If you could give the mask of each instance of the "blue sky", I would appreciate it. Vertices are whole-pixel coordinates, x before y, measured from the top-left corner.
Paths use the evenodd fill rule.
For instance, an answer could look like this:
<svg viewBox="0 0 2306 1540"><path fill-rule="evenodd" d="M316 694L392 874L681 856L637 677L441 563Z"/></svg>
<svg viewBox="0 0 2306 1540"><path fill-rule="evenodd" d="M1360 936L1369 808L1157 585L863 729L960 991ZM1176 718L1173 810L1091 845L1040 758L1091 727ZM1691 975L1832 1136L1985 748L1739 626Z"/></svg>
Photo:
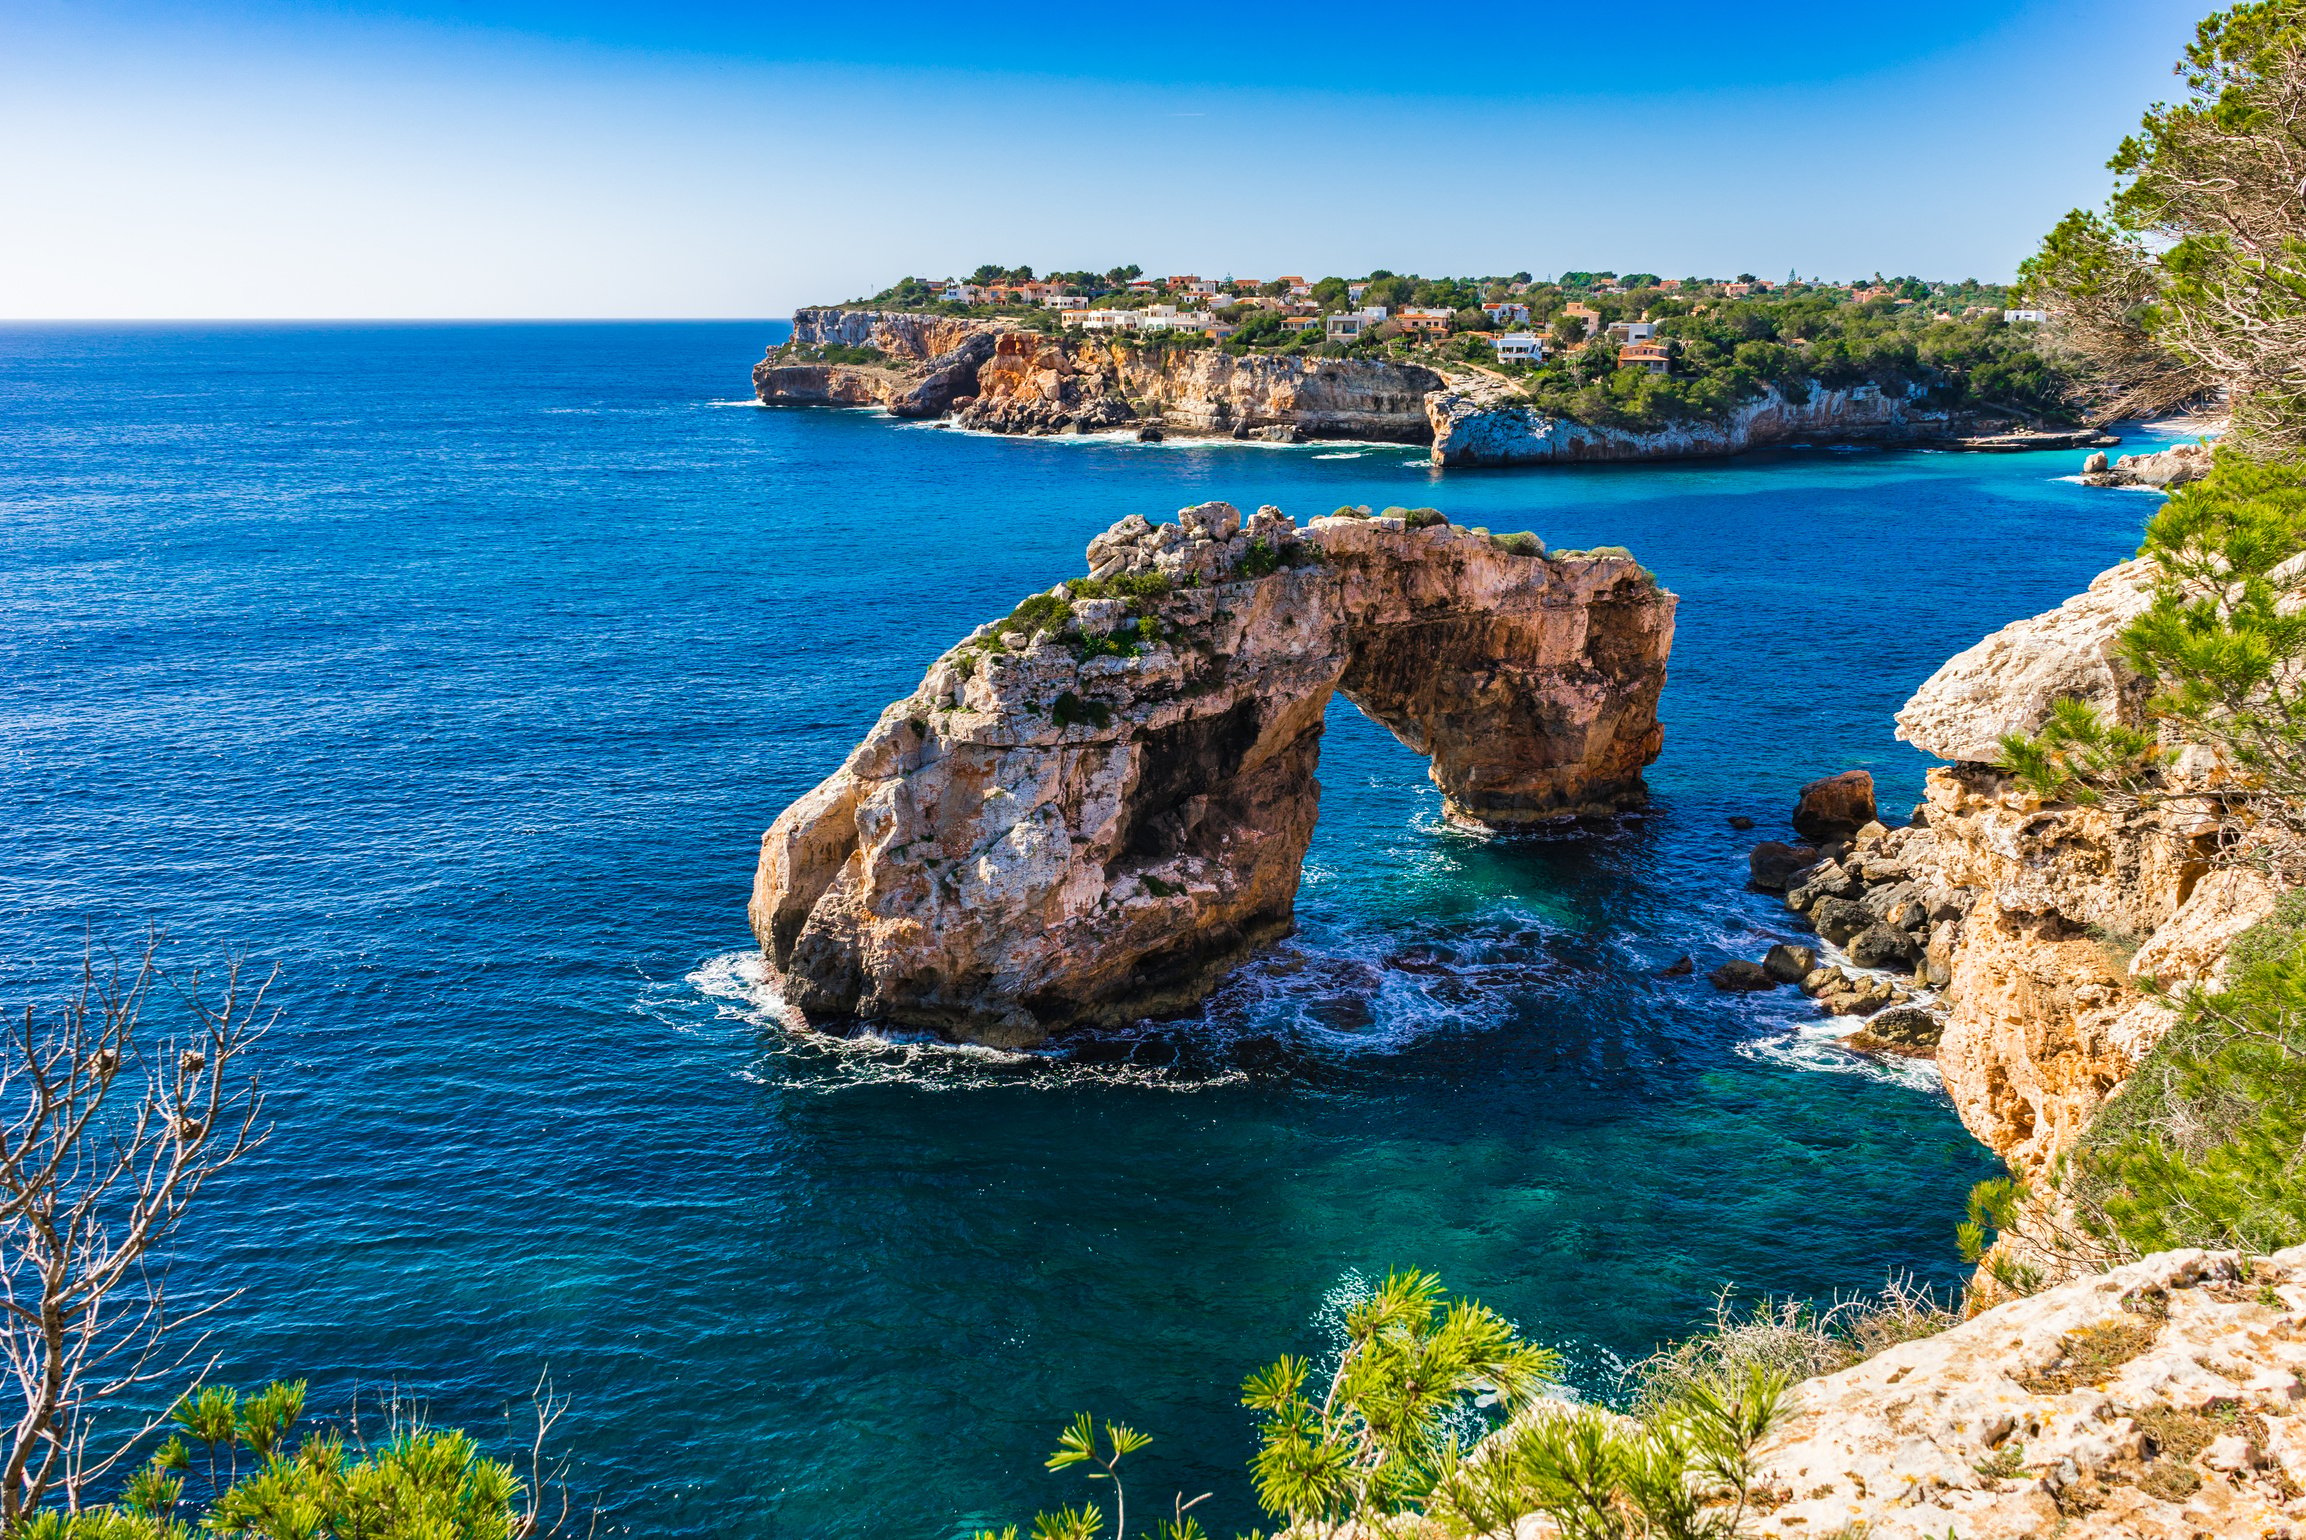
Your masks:
<svg viewBox="0 0 2306 1540"><path fill-rule="evenodd" d="M759 316L989 262L1230 274L1618 270L2005 277L2057 214L2104 194L2103 159L2149 101L2173 93L2169 70L2202 0L2075 0L1923 6L1474 3L1277 10L745 4L610 5L536 0L186 4L0 0L0 315L15 317Z"/></svg>

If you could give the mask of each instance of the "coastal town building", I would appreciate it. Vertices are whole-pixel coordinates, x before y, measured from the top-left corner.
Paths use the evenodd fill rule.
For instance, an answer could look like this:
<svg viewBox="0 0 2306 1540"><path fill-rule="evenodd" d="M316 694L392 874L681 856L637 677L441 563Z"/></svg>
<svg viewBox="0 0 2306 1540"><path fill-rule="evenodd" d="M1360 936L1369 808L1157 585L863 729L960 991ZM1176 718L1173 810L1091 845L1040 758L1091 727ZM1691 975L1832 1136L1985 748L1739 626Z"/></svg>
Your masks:
<svg viewBox="0 0 2306 1540"><path fill-rule="evenodd" d="M1543 361L1545 354L1544 338L1536 332L1521 331L1503 334L1493 340L1498 363L1518 363L1535 364Z"/></svg>
<svg viewBox="0 0 2306 1540"><path fill-rule="evenodd" d="M1421 307L1403 307L1398 313L1398 318L1405 329L1414 335L1419 337L1445 335L1449 328L1451 312L1445 308Z"/></svg>
<svg viewBox="0 0 2306 1540"><path fill-rule="evenodd" d="M2003 310L2003 320L2007 323L2018 323L2023 322L2039 324L2047 322L2050 318L2048 310L2034 308L2017 308Z"/></svg>
<svg viewBox="0 0 2306 1540"><path fill-rule="evenodd" d="M1652 342L1641 342L1621 346L1618 353L1618 363L1621 368L1640 368L1652 373L1661 374L1668 372L1670 361L1666 346Z"/></svg>
<svg viewBox="0 0 2306 1540"><path fill-rule="evenodd" d="M1623 344L1648 342L1653 339L1656 331L1656 324L1646 321L1622 321L1609 324L1605 331L1611 339Z"/></svg>
<svg viewBox="0 0 2306 1540"><path fill-rule="evenodd" d="M1325 321L1325 337L1331 341L1353 341L1363 336L1387 319L1388 313L1386 307L1379 306L1328 316Z"/></svg>
<svg viewBox="0 0 2306 1540"><path fill-rule="evenodd" d="M1515 302L1495 302L1482 307L1492 323L1499 326L1516 325L1526 326L1531 318L1529 308L1526 304Z"/></svg>
<svg viewBox="0 0 2306 1540"><path fill-rule="evenodd" d="M1585 323L1585 335L1590 338L1598 336L1604 320L1599 312L1581 302L1571 302L1563 307L1560 315L1577 318Z"/></svg>

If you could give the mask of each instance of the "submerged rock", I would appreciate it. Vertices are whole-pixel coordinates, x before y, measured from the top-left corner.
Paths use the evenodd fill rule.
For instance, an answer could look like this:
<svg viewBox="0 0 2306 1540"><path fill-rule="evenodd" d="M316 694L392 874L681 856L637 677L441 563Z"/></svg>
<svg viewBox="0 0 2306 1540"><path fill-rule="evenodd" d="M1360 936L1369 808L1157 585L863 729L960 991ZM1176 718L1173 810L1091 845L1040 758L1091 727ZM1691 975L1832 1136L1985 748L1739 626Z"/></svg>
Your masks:
<svg viewBox="0 0 2306 1540"><path fill-rule="evenodd" d="M1291 928L1294 897L1319 798L1315 773L1324 709L1338 690L1430 762L1452 820L1489 831L1617 812L1646 801L1641 772L1661 746L1655 709L1670 648L1675 600L1630 556L1519 554L1474 531L1388 519L1322 518L1301 529L1270 507L1247 520L1221 502L1184 510L1172 525L1127 518L1089 544L1090 577L1037 597L944 654L911 696L890 706L840 770L785 811L765 836L750 915L788 1001L808 1015L884 1018L979 1042L1024 1046L1071 1025L1123 1021L1192 1007L1225 969Z"/></svg>
<svg viewBox="0 0 2306 1540"><path fill-rule="evenodd" d="M1903 1004L1887 1007L1869 1018L1865 1028L1843 1040L1846 1045L1859 1051L1886 1053L1915 1058L1934 1058L1944 1030L1944 1022L1941 1016L1919 1005Z"/></svg>

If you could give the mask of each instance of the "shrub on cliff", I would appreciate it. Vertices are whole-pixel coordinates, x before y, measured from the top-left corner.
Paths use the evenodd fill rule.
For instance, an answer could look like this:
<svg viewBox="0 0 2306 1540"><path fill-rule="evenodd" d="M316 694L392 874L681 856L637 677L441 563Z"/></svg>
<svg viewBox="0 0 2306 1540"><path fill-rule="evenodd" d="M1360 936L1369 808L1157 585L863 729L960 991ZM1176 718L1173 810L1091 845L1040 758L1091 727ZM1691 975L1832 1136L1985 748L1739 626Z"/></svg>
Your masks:
<svg viewBox="0 0 2306 1540"><path fill-rule="evenodd" d="M2213 746L2233 774L2212 793L2191 795L2225 820L2232 835L2292 882L2306 875L2306 608L2306 577L2292 562L2306 546L2306 467L2258 462L2222 450L2208 478L2177 490L2149 523L2141 553L2154 564L2156 587L2150 608L2122 632L2119 644L2124 661L2155 688L2146 710L2172 740ZM2045 798L2092 802L2114 796L2134 804L2156 801L2168 755L2151 735L2102 720L2088 705L2062 701L2037 733L2005 737L2000 764Z"/></svg>
<svg viewBox="0 0 2306 1540"><path fill-rule="evenodd" d="M2184 1246L2235 1247L2263 1254L2306 1241L2306 1175L2297 1154L2306 1144L2306 892L2292 891L2272 915L2238 937L2230 951L2227 986L2182 1001L2179 1021L2147 1055L2124 1087L2098 1114L2070 1159L2067 1186L2091 1227L2141 1253Z"/></svg>

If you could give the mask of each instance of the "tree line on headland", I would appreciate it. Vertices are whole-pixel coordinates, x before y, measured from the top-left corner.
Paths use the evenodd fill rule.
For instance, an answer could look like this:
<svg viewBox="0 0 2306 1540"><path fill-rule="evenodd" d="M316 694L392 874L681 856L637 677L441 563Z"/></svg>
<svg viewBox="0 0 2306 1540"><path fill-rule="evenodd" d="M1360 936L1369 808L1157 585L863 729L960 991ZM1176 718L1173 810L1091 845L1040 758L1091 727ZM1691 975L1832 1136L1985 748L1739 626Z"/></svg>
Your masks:
<svg viewBox="0 0 2306 1540"><path fill-rule="evenodd" d="M1207 313L1206 329L1167 329L1137 337L1136 346L1309 357L1390 358L1492 372L1542 412L1599 427L1652 429L1686 421L1718 420L1771 389L1798 405L1814 391L1867 387L1908 396L1925 408L1991 414L2062 428L2095 414L2068 355L2028 320L2012 321L2013 289L1972 279L1941 283L1910 277L1842 283L1660 277L1651 273L1571 272L1559 276L1425 277L1380 269L1360 279L1206 280L1188 275L1148 279L1135 266L1034 277L1032 268L988 265L964 279L933 282L910 277L850 306L994 319L1055 336L1087 337L1081 318L1134 305L1172 305ZM1372 319L1349 336L1338 336L1326 318L1359 311ZM1526 332L1535 347L1499 343ZM874 362L846 355L817 362Z"/></svg>

